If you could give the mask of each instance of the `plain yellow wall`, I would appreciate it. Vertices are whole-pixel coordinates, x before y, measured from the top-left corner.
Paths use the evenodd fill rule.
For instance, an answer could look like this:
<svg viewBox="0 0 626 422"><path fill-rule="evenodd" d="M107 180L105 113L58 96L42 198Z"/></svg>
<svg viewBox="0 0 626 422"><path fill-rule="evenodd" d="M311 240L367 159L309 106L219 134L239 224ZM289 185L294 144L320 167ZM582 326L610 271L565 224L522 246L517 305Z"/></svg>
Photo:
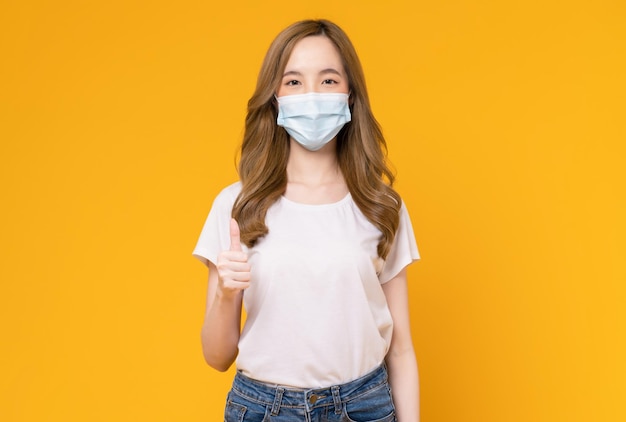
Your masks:
<svg viewBox="0 0 626 422"><path fill-rule="evenodd" d="M341 24L354 41L365 69L374 110L383 127L398 176L397 187L409 207L423 259L410 269L410 298L415 345L421 370L423 421L626 421L626 267L625 263L626 13L622 0L558 1L278 1L3 1L0 7L0 175L1 179L0 352L0 421L219 421L233 371L221 375L204 365L199 342L207 273L190 255L215 193L236 179L234 154L241 139L245 109L265 50L276 33L294 20L325 16Z"/></svg>

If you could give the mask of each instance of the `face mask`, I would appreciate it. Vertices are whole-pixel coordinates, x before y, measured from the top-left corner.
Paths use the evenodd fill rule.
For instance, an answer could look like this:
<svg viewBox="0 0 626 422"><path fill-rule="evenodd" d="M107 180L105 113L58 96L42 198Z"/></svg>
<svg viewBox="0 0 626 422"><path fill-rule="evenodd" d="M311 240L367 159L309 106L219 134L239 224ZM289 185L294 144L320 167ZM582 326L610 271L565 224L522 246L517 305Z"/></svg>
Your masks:
<svg viewBox="0 0 626 422"><path fill-rule="evenodd" d="M351 120L351 116L348 103L349 94L337 93L316 93L312 93L292 95L277 97L279 111L277 121L278 125L284 127L289 134L293 138L305 148L311 151L317 151L335 137L345 124Z"/></svg>

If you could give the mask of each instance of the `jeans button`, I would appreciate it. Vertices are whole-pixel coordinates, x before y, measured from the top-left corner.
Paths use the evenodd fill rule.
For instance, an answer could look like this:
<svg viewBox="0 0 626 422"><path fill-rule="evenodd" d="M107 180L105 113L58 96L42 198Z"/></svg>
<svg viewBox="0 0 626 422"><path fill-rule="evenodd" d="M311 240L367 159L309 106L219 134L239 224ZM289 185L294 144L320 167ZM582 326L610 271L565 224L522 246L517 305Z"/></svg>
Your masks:
<svg viewBox="0 0 626 422"><path fill-rule="evenodd" d="M314 405L316 403L319 398L319 396L315 394L312 394L309 399L310 404Z"/></svg>

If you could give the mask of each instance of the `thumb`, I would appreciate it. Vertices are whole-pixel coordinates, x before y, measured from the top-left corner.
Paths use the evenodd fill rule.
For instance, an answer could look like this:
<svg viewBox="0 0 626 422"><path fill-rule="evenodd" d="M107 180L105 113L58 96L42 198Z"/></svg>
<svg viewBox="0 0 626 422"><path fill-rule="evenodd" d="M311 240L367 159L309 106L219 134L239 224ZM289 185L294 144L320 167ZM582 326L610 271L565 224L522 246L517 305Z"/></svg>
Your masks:
<svg viewBox="0 0 626 422"><path fill-rule="evenodd" d="M230 219L230 251L242 251L240 239L240 230L237 221L234 219Z"/></svg>

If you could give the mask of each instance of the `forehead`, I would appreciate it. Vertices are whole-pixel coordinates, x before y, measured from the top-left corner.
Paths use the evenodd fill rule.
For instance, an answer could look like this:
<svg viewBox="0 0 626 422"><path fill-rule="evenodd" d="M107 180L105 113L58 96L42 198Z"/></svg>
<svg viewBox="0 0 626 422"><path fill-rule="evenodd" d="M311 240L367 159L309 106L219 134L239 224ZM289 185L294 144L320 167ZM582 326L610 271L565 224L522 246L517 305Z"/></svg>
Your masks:
<svg viewBox="0 0 626 422"><path fill-rule="evenodd" d="M315 35L306 37L297 42L292 51L286 66L286 71L293 70L301 70L305 68L326 68L330 67L335 68L340 71L343 71L343 61L338 50L332 41L327 37L323 35Z"/></svg>

